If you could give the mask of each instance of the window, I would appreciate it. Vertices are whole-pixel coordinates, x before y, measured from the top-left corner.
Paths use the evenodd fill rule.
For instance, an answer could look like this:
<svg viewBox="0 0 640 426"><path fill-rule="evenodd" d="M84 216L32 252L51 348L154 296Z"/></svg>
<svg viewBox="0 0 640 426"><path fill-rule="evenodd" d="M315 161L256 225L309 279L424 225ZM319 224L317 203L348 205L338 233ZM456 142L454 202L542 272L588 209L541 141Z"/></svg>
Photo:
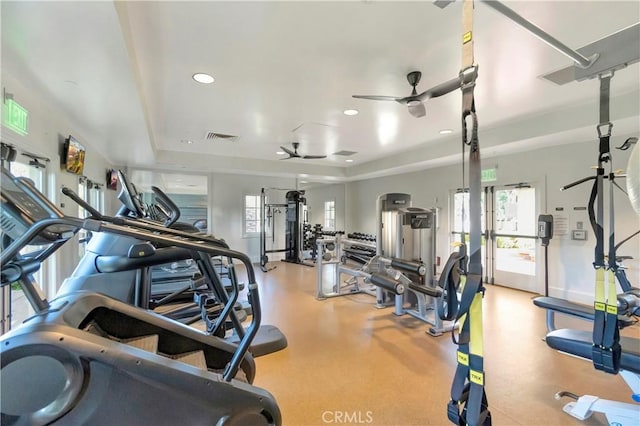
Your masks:
<svg viewBox="0 0 640 426"><path fill-rule="evenodd" d="M16 284L12 285L3 287L1 295L2 315L2 320L8 320L8 315L11 314L11 323L2 326L4 332L10 329L17 326L25 319L34 314L20 286ZM37 189L44 192L44 170L24 163L16 162L10 163L10 170L13 175L17 177L25 177L30 179L34 184ZM44 273L41 267L33 276L36 282L41 288L45 288L43 281ZM37 252L46 246L27 246L21 250L21 254L25 255L33 252Z"/></svg>
<svg viewBox="0 0 640 426"><path fill-rule="evenodd" d="M90 184L84 177L80 177L78 181L78 186L77 195L83 200L88 201L89 188ZM79 259L83 257L85 253L85 246L89 236L89 232L83 229L78 231L79 241ZM82 206L78 205L78 218L87 218L89 214Z"/></svg>
<svg viewBox="0 0 640 426"><path fill-rule="evenodd" d="M464 230L466 235L466 239L468 242L470 227L470 223L469 216L470 212L469 205L469 193L467 188L463 191L459 190L454 194L453 201L454 206L452 211L453 215L453 220L452 222L453 226L451 232L453 236L453 241L460 242L463 228L463 208L464 210ZM482 232L485 232L485 219L484 192L481 195L481 222Z"/></svg>
<svg viewBox="0 0 640 426"><path fill-rule="evenodd" d="M89 204L93 206L97 210L104 215L104 192L101 186L93 182L89 190Z"/></svg>
<svg viewBox="0 0 640 426"><path fill-rule="evenodd" d="M261 216L261 204L260 195L245 195L244 200L244 234L246 235L259 233L261 230L261 224L260 220Z"/></svg>
<svg viewBox="0 0 640 426"><path fill-rule="evenodd" d="M335 230L336 225L335 220L335 201L325 201L324 206L324 229L332 231Z"/></svg>

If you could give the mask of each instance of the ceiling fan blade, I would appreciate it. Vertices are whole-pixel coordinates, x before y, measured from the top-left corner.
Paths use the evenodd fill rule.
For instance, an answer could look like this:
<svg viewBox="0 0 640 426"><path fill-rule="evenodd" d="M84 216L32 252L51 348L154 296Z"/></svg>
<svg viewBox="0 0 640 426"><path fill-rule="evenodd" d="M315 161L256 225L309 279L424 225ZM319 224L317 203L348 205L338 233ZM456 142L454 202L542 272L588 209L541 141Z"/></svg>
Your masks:
<svg viewBox="0 0 640 426"><path fill-rule="evenodd" d="M461 81L459 77L457 77L435 86L421 93L415 97L417 100L424 101L430 98L434 98L442 96L460 88L461 84Z"/></svg>
<svg viewBox="0 0 640 426"><path fill-rule="evenodd" d="M372 100L392 101L396 101L399 102L400 98L392 96L379 96L359 95L352 95L353 98L363 99Z"/></svg>
<svg viewBox="0 0 640 426"><path fill-rule="evenodd" d="M301 158L306 159L321 159L326 158L326 155L305 155Z"/></svg>
<svg viewBox="0 0 640 426"><path fill-rule="evenodd" d="M415 117L418 118L422 117L426 115L426 109L424 103L420 102L416 104L414 100L414 104L408 105L408 109L410 114Z"/></svg>
<svg viewBox="0 0 640 426"><path fill-rule="evenodd" d="M281 149L285 152L291 157L298 157L299 155L293 151L283 146L280 146Z"/></svg>

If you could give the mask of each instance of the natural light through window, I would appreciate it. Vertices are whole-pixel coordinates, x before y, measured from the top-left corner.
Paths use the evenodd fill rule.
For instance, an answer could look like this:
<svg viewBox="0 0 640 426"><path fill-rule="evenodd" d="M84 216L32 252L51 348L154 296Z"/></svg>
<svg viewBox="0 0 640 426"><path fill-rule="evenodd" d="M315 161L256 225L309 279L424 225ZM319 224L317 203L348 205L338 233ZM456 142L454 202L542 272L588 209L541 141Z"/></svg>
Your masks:
<svg viewBox="0 0 640 426"><path fill-rule="evenodd" d="M244 235L259 233L261 228L260 219L260 214L261 204L259 195L245 195L244 202Z"/></svg>
<svg viewBox="0 0 640 426"><path fill-rule="evenodd" d="M335 201L325 201L324 206L324 226L325 230L331 230L331 231L335 230Z"/></svg>

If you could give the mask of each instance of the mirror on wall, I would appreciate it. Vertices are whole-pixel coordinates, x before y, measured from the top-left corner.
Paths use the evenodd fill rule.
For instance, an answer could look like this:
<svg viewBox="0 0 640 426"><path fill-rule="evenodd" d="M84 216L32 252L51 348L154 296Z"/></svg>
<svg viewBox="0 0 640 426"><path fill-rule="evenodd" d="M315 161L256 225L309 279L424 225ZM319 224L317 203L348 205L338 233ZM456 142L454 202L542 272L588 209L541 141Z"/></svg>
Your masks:
<svg viewBox="0 0 640 426"><path fill-rule="evenodd" d="M208 216L208 179L206 175L187 174L141 170L134 170L129 173L131 180L142 195L144 203L154 204L156 196L151 187L156 186L169 196L172 201L177 205L180 211L180 222L191 224L204 231L208 228L207 220Z"/></svg>

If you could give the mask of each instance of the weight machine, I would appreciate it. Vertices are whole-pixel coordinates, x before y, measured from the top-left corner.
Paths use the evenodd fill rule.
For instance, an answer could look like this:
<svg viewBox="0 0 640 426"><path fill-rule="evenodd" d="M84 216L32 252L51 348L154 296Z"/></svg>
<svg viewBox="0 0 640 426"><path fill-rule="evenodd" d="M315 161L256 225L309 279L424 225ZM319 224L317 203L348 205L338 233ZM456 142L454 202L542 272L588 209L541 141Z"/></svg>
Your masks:
<svg viewBox="0 0 640 426"><path fill-rule="evenodd" d="M260 230L260 267L263 272L267 272L275 268L275 266L267 267L269 261L268 253L285 253L285 257L284 261L294 263L304 264L310 266L307 262L304 262L302 254L303 240L303 226L307 221L307 211L306 200L304 196L305 191L300 190L277 188L261 188ZM273 244L275 242L275 230L276 214L283 212L279 209L284 209L285 213L285 248L267 250L267 235L270 230ZM268 191L287 191L285 195L285 203L268 203Z"/></svg>
<svg viewBox="0 0 640 426"><path fill-rule="evenodd" d="M342 265L341 258L342 235L335 237L327 237L317 240L318 251L317 264L318 277L317 282L317 300L323 300L329 298L362 293L370 294L368 290L362 287L359 280L372 285L387 292L397 295L402 295L412 280L405 274L424 274L424 265L420 262L409 262L399 259L388 258L383 256L374 256L361 268L356 270ZM324 265L333 265L333 287L331 292L324 292ZM344 286L340 283L343 273L351 276ZM335 257L329 253L335 249ZM325 256L319 255L324 252ZM345 291L346 287L351 289Z"/></svg>

